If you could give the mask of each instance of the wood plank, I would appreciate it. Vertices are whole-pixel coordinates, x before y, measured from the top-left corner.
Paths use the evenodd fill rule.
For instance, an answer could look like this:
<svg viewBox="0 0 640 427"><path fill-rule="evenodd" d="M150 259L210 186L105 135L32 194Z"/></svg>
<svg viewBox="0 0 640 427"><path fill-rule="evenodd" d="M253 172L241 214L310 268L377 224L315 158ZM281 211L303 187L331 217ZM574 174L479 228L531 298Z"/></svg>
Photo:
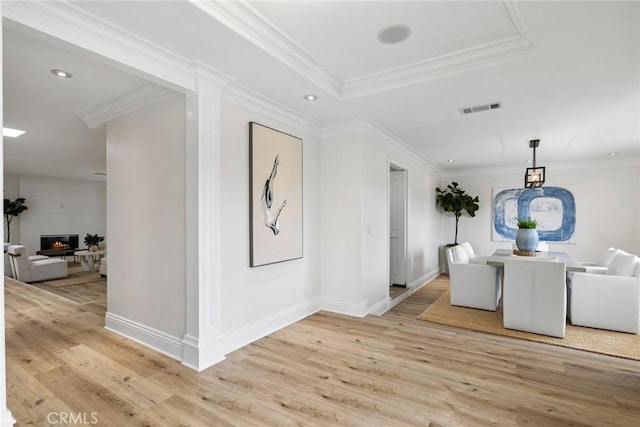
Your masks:
<svg viewBox="0 0 640 427"><path fill-rule="evenodd" d="M97 413L99 425L200 426L218 425L339 426L403 425L456 426L637 426L640 415L640 362L434 324L415 319L448 288L448 278L442 275L381 316L351 317L321 311L236 351L214 367L198 373L169 358L103 329L107 294L97 286L65 286L67 297L20 283L8 283L6 287L8 404L19 424L45 425L49 412Z"/></svg>
<svg viewBox="0 0 640 427"><path fill-rule="evenodd" d="M165 399L171 397L172 393L150 382L127 367L116 362L84 345L80 345L58 352L57 355L69 365L76 372L100 385L138 409L146 409Z"/></svg>

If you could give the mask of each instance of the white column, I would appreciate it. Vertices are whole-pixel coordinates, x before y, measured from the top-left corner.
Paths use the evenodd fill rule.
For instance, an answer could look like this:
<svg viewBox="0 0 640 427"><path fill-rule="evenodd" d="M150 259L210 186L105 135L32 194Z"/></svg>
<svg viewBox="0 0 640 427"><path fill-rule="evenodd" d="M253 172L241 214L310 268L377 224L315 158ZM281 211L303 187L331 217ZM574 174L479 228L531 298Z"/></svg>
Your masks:
<svg viewBox="0 0 640 427"><path fill-rule="evenodd" d="M196 64L195 71L196 90L187 95L186 201L187 218L186 223L187 242L186 257L187 284L186 309L186 331L183 341L183 364L199 371L204 369L224 359L224 354L215 350L215 340L220 336L219 257L219 222L220 164L219 117L221 89L229 80L202 66Z"/></svg>

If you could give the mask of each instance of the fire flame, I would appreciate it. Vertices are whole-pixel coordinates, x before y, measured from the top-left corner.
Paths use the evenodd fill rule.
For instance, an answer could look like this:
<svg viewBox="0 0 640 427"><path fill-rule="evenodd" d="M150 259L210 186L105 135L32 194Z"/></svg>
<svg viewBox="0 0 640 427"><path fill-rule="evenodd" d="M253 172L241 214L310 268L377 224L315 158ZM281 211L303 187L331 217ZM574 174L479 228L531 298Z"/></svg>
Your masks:
<svg viewBox="0 0 640 427"><path fill-rule="evenodd" d="M59 241L55 241L51 246L52 249L68 249L70 246L67 244L63 243Z"/></svg>

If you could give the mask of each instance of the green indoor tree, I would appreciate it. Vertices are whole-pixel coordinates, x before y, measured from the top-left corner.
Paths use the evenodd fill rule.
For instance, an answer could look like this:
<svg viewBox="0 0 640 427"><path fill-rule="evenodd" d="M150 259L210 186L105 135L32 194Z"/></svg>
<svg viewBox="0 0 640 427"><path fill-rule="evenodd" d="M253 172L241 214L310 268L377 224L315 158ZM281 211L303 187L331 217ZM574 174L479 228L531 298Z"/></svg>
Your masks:
<svg viewBox="0 0 640 427"><path fill-rule="evenodd" d="M4 215L6 220L7 226L7 235L6 242L10 242L10 232L11 230L10 225L14 218L18 216L28 208L25 204L25 198L17 198L16 200L12 201L8 199L4 199Z"/></svg>
<svg viewBox="0 0 640 427"><path fill-rule="evenodd" d="M458 229L458 222L462 214L465 210L471 217L475 217L475 213L479 208L479 200L478 196L473 197L467 194L465 190L459 188L457 182L452 182L443 190L438 187L436 189L436 203L446 212L452 212L455 216L455 236L454 245L457 245Z"/></svg>

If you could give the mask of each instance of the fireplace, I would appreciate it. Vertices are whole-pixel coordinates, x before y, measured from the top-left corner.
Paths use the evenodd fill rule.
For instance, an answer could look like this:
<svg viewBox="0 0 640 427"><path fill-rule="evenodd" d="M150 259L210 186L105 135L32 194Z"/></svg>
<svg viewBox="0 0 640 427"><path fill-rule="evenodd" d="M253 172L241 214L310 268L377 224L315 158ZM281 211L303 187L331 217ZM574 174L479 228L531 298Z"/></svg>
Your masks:
<svg viewBox="0 0 640 427"><path fill-rule="evenodd" d="M55 235L40 235L40 250L37 254L58 253L63 253L66 255L73 255L75 250L77 250L79 241L78 234L59 234Z"/></svg>

